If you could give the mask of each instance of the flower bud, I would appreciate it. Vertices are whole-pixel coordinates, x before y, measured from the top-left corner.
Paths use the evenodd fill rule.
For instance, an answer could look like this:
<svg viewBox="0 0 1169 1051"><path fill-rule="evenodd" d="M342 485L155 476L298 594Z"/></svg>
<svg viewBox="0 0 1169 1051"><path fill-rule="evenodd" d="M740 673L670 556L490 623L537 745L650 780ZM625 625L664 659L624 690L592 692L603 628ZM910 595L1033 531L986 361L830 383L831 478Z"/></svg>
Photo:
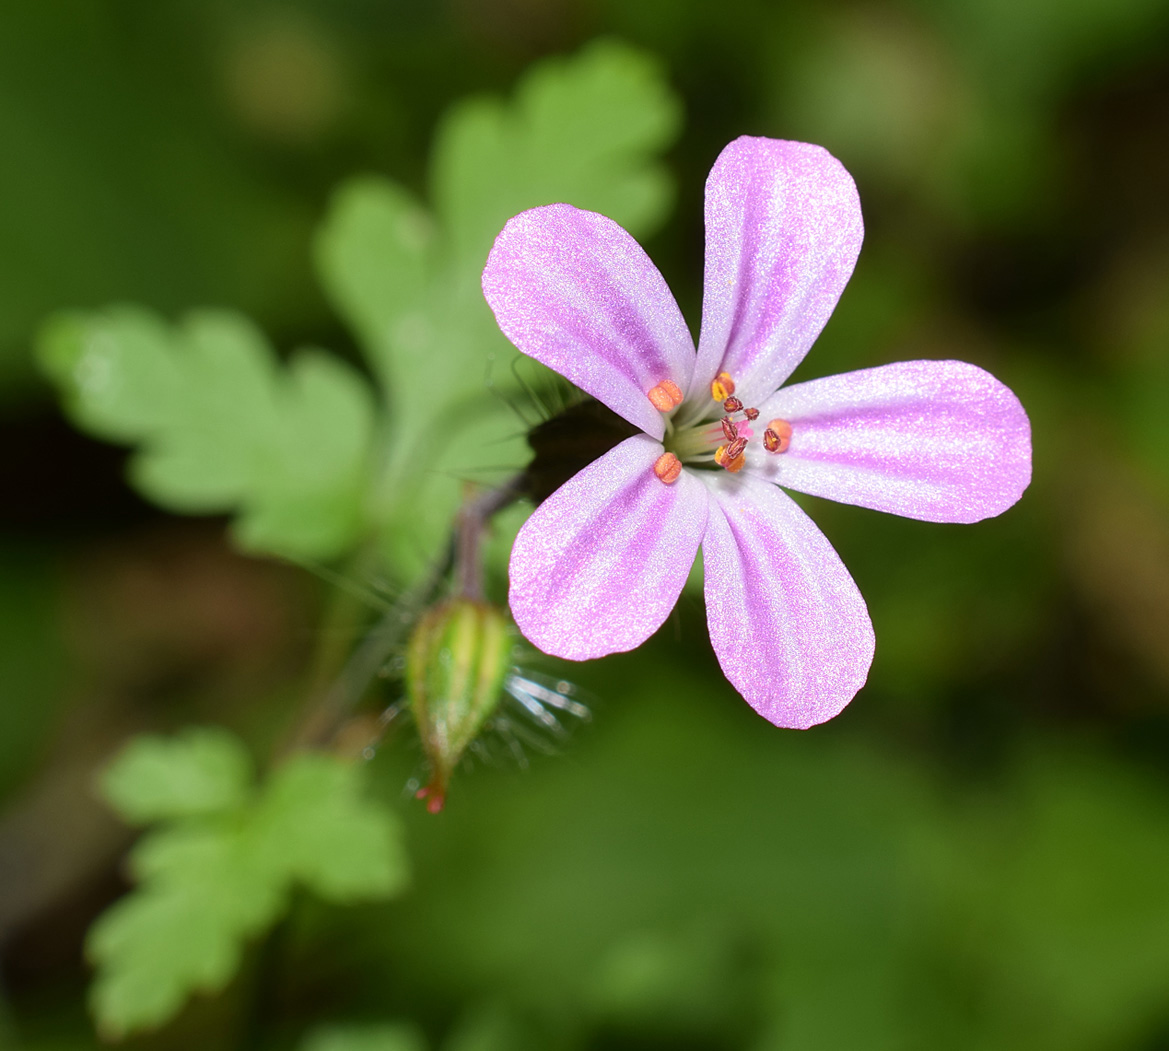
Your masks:
<svg viewBox="0 0 1169 1051"><path fill-rule="evenodd" d="M469 744L476 738L501 701L503 681L510 667L512 641L506 616L494 606L465 598L455 598L437 604L425 612L414 629L407 646L406 681L409 702L431 770L431 781L417 795L428 800L427 807L433 814L442 809L450 776Z"/></svg>

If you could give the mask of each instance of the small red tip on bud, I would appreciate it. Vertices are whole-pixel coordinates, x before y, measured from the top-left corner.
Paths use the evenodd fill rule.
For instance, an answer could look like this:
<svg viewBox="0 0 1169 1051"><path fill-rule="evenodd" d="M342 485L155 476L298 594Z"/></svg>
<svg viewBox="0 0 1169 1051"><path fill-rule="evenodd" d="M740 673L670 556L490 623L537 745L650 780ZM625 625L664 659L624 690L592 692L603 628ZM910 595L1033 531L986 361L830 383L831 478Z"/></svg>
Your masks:
<svg viewBox="0 0 1169 1051"><path fill-rule="evenodd" d="M756 420L760 414L759 409L750 407L743 410L748 421L752 422Z"/></svg>
<svg viewBox="0 0 1169 1051"><path fill-rule="evenodd" d="M724 411L729 414L743 410L743 404L741 400L733 396L727 398L723 404Z"/></svg>
<svg viewBox="0 0 1169 1051"><path fill-rule="evenodd" d="M504 681L510 667L513 642L506 615L495 607L459 596L439 603L422 613L408 640L406 658L406 687L414 720L431 772L430 782L416 793L417 799L425 799L428 811L435 814L443 808L451 775L467 748L481 732L500 702Z"/></svg>
<svg viewBox="0 0 1169 1051"><path fill-rule="evenodd" d="M664 380L649 391L647 396L656 409L662 412L672 411L683 399L682 390L671 380Z"/></svg>
<svg viewBox="0 0 1169 1051"><path fill-rule="evenodd" d="M445 805L445 792L441 786L435 784L431 784L417 790L414 797L419 800L427 800L426 808L429 813L436 814L442 811Z"/></svg>
<svg viewBox="0 0 1169 1051"><path fill-rule="evenodd" d="M711 391L713 399L719 402L724 402L735 392L735 384L731 376L725 372L719 372L711 383Z"/></svg>
<svg viewBox="0 0 1169 1051"><path fill-rule="evenodd" d="M673 484L678 478L682 471L682 463L675 454L668 452L662 454L655 463L653 469L655 476L665 484Z"/></svg>
<svg viewBox="0 0 1169 1051"><path fill-rule="evenodd" d="M737 425L728 417L723 417L720 422L723 433L728 442L733 442L739 438Z"/></svg>
<svg viewBox="0 0 1169 1051"><path fill-rule="evenodd" d="M789 422L781 419L775 419L769 422L763 436L764 447L768 452L777 453L783 453L788 449L793 430Z"/></svg>

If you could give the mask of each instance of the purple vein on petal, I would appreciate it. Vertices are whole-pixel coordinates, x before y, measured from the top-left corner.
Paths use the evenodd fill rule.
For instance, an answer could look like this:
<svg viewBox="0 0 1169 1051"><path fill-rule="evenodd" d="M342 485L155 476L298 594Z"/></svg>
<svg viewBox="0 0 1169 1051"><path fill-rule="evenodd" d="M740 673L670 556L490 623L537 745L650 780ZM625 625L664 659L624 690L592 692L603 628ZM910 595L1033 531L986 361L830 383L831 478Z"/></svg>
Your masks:
<svg viewBox="0 0 1169 1051"><path fill-rule="evenodd" d="M537 508L516 537L510 564L510 605L519 630L541 650L567 659L584 660L637 647L658 629L673 608L692 565L705 527L708 498L702 483L685 471L673 485L666 485L653 474L653 465L663 448L645 434L629 438L576 475Z"/></svg>
<svg viewBox="0 0 1169 1051"><path fill-rule="evenodd" d="M496 240L483 274L483 291L503 332L522 352L552 368L636 426L659 439L664 432L663 418L647 399L647 392L667 378L686 391L696 359L692 337L662 276L637 242L609 218L562 204L534 208L511 219Z"/></svg>
<svg viewBox="0 0 1169 1051"><path fill-rule="evenodd" d="M998 514L1016 502L1029 483L1031 467L1030 423L1016 396L989 373L971 364L954 361L910 361L829 377L782 389L761 407L762 415L785 418L794 427L789 451L774 457L760 450L752 452L747 465L751 472L798 491L919 519L944 522L974 522Z"/></svg>
<svg viewBox="0 0 1169 1051"><path fill-rule="evenodd" d="M719 370L729 371L746 401L760 401L774 391L801 361L827 321L852 272L864 234L856 186L841 164L822 148L802 143L742 136L726 147L716 162L706 185L707 246L702 328L695 385L705 383Z"/></svg>
<svg viewBox="0 0 1169 1051"><path fill-rule="evenodd" d="M874 650L873 630L863 598L828 540L787 495L773 485L754 478L715 475L709 483L712 496L703 546L707 611L712 643L725 675L757 712L778 726L805 728L836 716L865 682Z"/></svg>

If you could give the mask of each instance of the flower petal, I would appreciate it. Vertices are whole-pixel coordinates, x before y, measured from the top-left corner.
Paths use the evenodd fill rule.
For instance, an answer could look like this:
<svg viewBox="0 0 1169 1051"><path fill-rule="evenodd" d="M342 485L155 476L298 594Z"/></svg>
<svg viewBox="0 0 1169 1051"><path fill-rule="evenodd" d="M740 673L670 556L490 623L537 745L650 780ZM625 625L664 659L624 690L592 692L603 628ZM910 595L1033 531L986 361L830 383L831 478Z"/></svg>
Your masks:
<svg viewBox="0 0 1169 1051"><path fill-rule="evenodd" d="M793 425L790 448L779 456L752 449L748 459L749 470L797 491L928 521L970 523L1001 513L1018 500L1031 478L1031 443L1029 418L1015 395L992 375L974 365L956 361L909 361L819 379L783 389L761 406L761 421L779 417Z"/></svg>
<svg viewBox="0 0 1169 1051"><path fill-rule="evenodd" d="M712 644L724 674L758 713L778 726L803 729L832 718L844 708L864 684L874 653L874 633L864 600L830 542L787 494L770 484L750 477L717 475L710 480L711 499L703 548L707 613Z"/></svg>
<svg viewBox="0 0 1169 1051"><path fill-rule="evenodd" d="M543 651L566 659L585 660L635 648L656 632L673 608L693 563L706 525L708 497L705 487L693 474L684 471L673 485L660 481L652 470L663 446L643 434L629 438L577 474L537 507L515 539L510 562L510 606L515 621L526 638Z"/></svg>
<svg viewBox="0 0 1169 1051"><path fill-rule="evenodd" d="M669 379L684 393L689 385L695 359L693 340L667 284L642 248L622 227L605 217L563 203L528 210L511 219L497 238L483 273L482 288L501 329L519 350L551 368L658 440L664 435L663 414L650 403L647 392Z"/></svg>
<svg viewBox="0 0 1169 1051"><path fill-rule="evenodd" d="M754 405L777 389L803 358L826 323L853 270L864 232L855 182L841 164L823 148L805 143L741 136L721 151L706 184L706 256L702 327L692 396L704 396L698 388L709 383L717 372L726 371L735 379L738 397Z"/></svg>

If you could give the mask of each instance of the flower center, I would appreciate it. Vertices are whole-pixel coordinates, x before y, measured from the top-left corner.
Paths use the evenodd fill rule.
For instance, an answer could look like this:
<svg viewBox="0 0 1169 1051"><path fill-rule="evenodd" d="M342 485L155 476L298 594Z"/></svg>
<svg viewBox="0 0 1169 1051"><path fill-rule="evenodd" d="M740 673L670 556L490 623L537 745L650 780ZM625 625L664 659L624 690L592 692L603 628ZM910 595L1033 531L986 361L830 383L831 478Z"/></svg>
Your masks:
<svg viewBox="0 0 1169 1051"><path fill-rule="evenodd" d="M756 434L751 425L759 418L759 409L747 406L734 395L735 381L728 373L720 372L711 383L711 402L694 423L679 426L668 418L663 443L666 452L654 463L654 473L664 484L672 484L680 475L683 466L724 470L737 474L744 466L747 447ZM781 454L789 448L792 432L791 424L781 418L769 421L762 435L762 445L768 453ZM670 412L681 403L682 395L676 384L667 380L647 392L651 401L661 412Z"/></svg>

